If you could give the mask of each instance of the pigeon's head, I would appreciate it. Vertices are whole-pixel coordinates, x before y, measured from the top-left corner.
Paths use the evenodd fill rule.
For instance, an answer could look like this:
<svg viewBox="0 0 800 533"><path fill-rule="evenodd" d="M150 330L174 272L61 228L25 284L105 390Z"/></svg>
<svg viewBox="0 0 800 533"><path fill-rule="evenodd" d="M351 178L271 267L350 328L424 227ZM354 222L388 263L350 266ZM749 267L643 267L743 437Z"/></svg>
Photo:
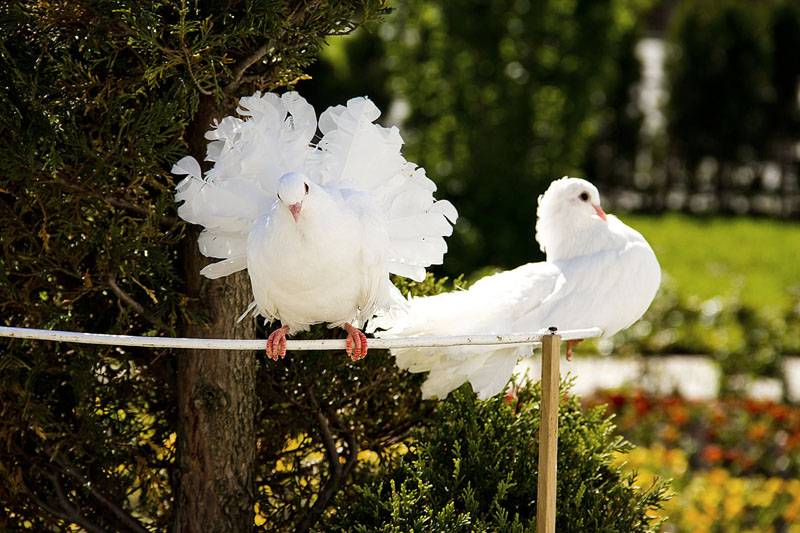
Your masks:
<svg viewBox="0 0 800 533"><path fill-rule="evenodd" d="M308 195L310 190L310 180L304 174L297 172L289 172L280 177L278 184L277 196L279 201L290 211L295 221L298 221L303 204L303 202Z"/></svg>
<svg viewBox="0 0 800 533"><path fill-rule="evenodd" d="M570 255L584 238L590 238L596 228L607 223L607 217L601 206L599 192L595 186L584 179L566 177L553 181L544 194L540 195L537 213L536 238L549 260L564 258Z"/></svg>

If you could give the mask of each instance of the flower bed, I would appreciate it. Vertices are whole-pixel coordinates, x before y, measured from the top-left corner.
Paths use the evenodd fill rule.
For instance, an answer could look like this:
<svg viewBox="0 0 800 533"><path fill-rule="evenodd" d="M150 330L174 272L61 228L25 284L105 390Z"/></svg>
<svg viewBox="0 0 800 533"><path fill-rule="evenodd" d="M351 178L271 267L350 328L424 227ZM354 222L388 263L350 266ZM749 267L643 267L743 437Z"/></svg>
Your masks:
<svg viewBox="0 0 800 533"><path fill-rule="evenodd" d="M658 442L650 447L638 447L625 454L618 454L615 459L618 465L624 465L624 469L636 472L639 486L648 487L657 479L672 479L672 498L663 504L663 508L651 512L655 518L668 518L662 526L662 531L673 532L739 531L800 533L800 480L775 477L753 476L749 477L735 476L728 470L718 467L698 471L689 468L690 457L680 448L666 448Z"/></svg>
<svg viewBox="0 0 800 533"><path fill-rule="evenodd" d="M758 475L784 477L800 477L800 408L772 402L743 399L726 399L709 402L688 401L676 396L658 397L638 391L616 391L597 394L587 401L588 405L606 404L609 412L614 414L617 430L635 445L649 447L660 445L666 448L676 448L685 453L690 470L707 470L723 468L738 476Z"/></svg>

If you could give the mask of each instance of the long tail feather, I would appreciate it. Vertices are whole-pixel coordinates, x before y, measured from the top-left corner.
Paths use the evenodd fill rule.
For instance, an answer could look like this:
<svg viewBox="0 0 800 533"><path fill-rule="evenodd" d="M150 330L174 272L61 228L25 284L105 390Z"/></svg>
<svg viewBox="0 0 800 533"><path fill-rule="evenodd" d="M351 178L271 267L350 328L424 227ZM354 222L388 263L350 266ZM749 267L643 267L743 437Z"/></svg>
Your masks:
<svg viewBox="0 0 800 533"><path fill-rule="evenodd" d="M422 389L424 398L436 397L442 398L468 380L481 398L488 398L502 391L512 374L516 362L525 349L460 346L444 348L410 348L391 350L398 367L414 372L429 372ZM498 333L499 324L493 323L491 303L481 291L456 291L429 297L409 299L407 311L390 316L381 317L373 321L372 328L388 330L376 332L376 336L395 338L422 336L440 336L476 333Z"/></svg>

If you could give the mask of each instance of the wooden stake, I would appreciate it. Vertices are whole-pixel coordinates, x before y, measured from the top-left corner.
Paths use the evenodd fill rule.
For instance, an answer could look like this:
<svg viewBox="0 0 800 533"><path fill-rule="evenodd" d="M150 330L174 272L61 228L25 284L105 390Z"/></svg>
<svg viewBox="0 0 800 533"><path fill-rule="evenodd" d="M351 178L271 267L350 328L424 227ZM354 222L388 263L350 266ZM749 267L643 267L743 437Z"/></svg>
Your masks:
<svg viewBox="0 0 800 533"><path fill-rule="evenodd" d="M555 533L558 423L560 371L560 346L561 338L556 332L556 328L550 328L551 333L542 337L541 400L541 415L539 435L538 483L537 504L537 533Z"/></svg>

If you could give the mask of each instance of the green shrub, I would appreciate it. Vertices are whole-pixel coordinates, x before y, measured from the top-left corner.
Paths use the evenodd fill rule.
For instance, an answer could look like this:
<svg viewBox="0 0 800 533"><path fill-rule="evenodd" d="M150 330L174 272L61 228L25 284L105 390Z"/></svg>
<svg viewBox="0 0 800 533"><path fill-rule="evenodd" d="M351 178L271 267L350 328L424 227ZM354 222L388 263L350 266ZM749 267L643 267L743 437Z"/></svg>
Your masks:
<svg viewBox="0 0 800 533"><path fill-rule="evenodd" d="M384 4L370 0L341 2L250 0L239 2L196 1L82 0L74 2L0 1L0 146L0 321L3 325L161 336L183 334L208 319L209 301L195 299L198 265L192 262L197 237L175 216L174 183L168 169L188 150L198 154L212 118L234 112L238 96L293 86L331 35L345 32L381 14ZM189 391L176 384L177 351L2 340L0 351L0 530L67 530L73 522L86 530L117 530L125 513L156 531L168 530L178 499L174 490L182 476L175 463L176 397L219 389L213 384ZM317 412L330 409L353 428L360 446L380 449L380 438L418 411L419 391L393 368L387 354L376 353L362 365L346 364L341 353L321 358L301 356L260 368L258 393L263 404L254 438L260 443L253 485L287 487L288 512L273 521L273 528L291 529L308 510L318 484L298 488L270 469L286 440L303 431L313 435L307 447L314 452L323 448L315 424ZM307 386L317 382L318 410L308 400ZM377 398L359 396L368 381ZM317 479L327 471L317 465ZM299 410L288 400L297 398Z"/></svg>
<svg viewBox="0 0 800 533"><path fill-rule="evenodd" d="M437 405L435 415L413 433L407 454L395 464L379 469L357 489L358 499L339 502L338 513L330 518L328 527L351 531L453 531L534 531L535 521L540 405L540 388L535 385L522 388L513 402L500 396L479 402L468 387L463 387ZM661 481L646 488L635 487L632 475L624 475L619 468L612 465L612 454L629 450L630 445L621 438L613 436L614 425L603 413L603 407L583 412L577 399L573 397L562 402L559 420L557 531L652 532L659 526L648 518L648 511L659 508L666 497L666 487Z"/></svg>

